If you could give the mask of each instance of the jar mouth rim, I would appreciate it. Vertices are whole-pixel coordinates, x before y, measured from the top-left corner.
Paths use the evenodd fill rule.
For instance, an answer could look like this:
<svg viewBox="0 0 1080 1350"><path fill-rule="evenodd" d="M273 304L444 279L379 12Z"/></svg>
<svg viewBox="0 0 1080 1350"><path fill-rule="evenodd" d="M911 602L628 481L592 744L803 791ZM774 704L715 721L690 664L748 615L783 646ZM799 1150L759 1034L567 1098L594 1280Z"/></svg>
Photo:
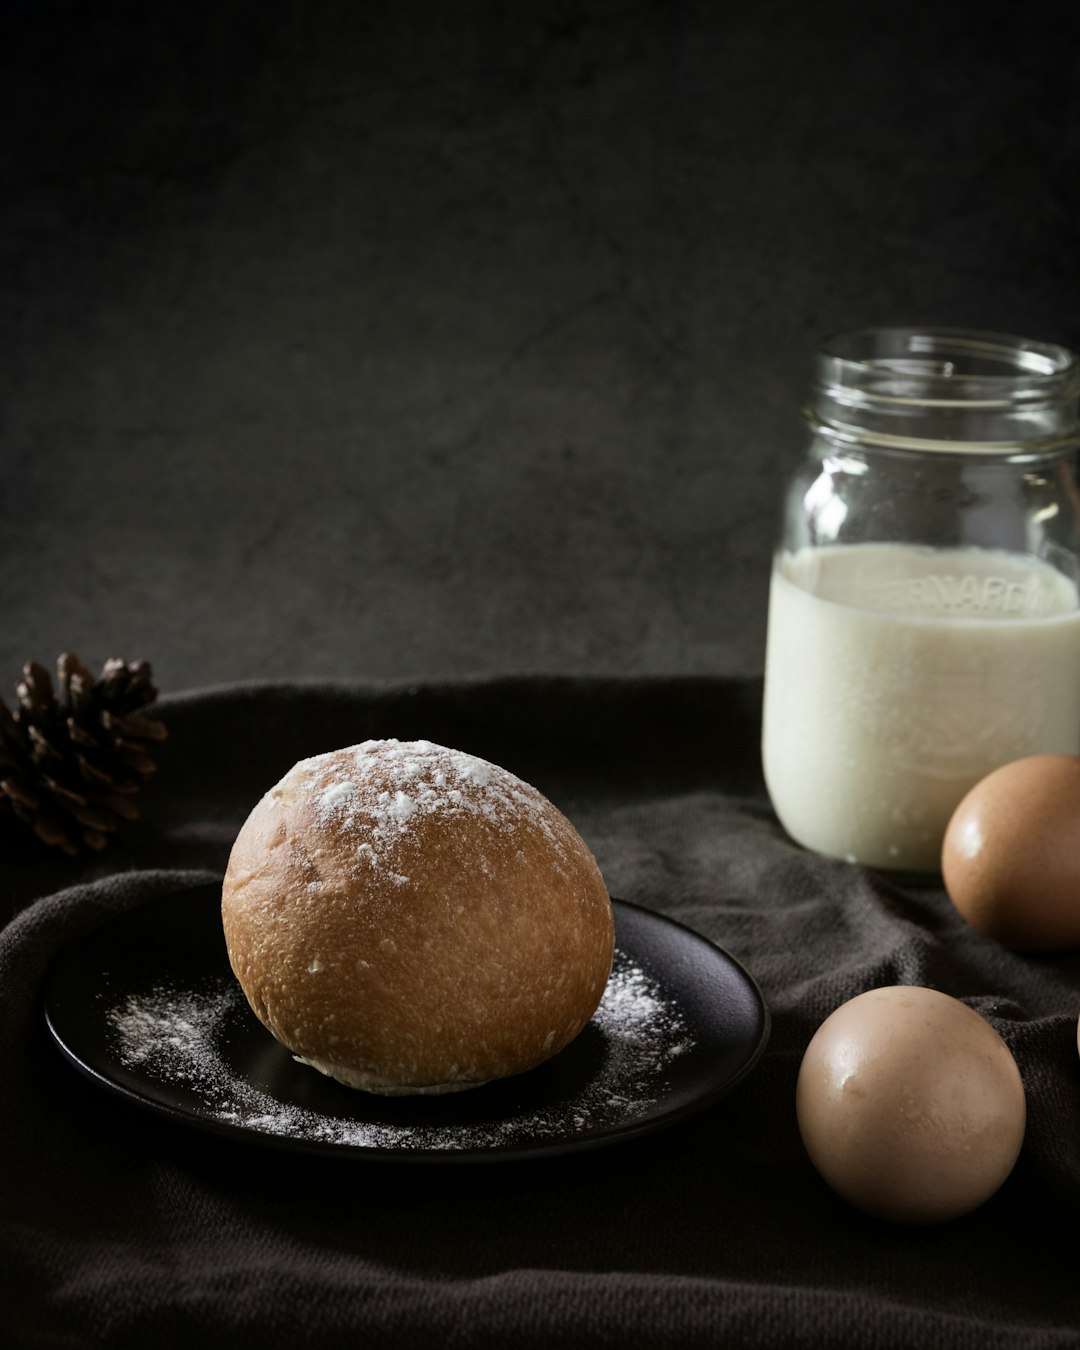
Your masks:
<svg viewBox="0 0 1080 1350"><path fill-rule="evenodd" d="M819 374L825 387L846 389L863 397L924 404L1014 403L1051 397L1071 397L1080 392L1080 358L1065 346L1004 333L934 325L858 329L830 337L819 346ZM910 381L908 388L881 388L881 381Z"/></svg>

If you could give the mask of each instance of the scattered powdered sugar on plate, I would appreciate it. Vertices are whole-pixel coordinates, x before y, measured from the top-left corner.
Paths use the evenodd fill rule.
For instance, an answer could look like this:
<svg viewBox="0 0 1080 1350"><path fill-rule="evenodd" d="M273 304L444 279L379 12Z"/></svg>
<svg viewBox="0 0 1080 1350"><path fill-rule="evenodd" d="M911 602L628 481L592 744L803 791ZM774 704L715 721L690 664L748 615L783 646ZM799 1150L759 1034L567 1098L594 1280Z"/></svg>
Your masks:
<svg viewBox="0 0 1080 1350"><path fill-rule="evenodd" d="M146 993L130 995L105 1013L118 1062L131 1073L162 1086L176 1084L196 1094L197 1116L264 1134L288 1137L309 1143L382 1150L484 1151L564 1141L598 1130L607 1131L639 1119L664 1098L667 1067L694 1044L681 1013L657 982L626 954L617 950L611 976L592 1024L602 1037L603 1053L593 1073L576 1090L556 1102L479 1123L388 1123L326 1113L277 1098L242 1075L228 1057L230 1030L250 1014L240 987L226 976L199 988L158 985ZM365 1094L356 1093L358 1116L363 1115Z"/></svg>

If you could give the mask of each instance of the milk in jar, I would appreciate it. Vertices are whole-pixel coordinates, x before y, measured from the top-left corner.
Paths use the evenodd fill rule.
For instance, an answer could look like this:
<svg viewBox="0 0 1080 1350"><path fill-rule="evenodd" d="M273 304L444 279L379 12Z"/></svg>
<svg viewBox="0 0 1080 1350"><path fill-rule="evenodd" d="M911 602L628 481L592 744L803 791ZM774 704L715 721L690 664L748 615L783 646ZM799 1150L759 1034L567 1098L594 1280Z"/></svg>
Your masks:
<svg viewBox="0 0 1080 1350"><path fill-rule="evenodd" d="M968 789L1000 764L1035 753L1080 753L1080 496L1075 469L1080 443L1080 356L1057 344L1014 335L941 327L869 328L827 339L817 350L808 401L803 408L803 451L786 480L770 590L762 755L768 789L779 820L796 841L823 854L902 872L939 872L942 839L952 812Z"/></svg>
<svg viewBox="0 0 1080 1350"><path fill-rule="evenodd" d="M799 548L778 553L771 581L765 682L763 758L767 786L779 820L795 840L822 853L887 869L936 872L948 818L968 789L995 767L1022 756L1047 752L1080 753L1080 602L1075 581L1037 558L990 548L964 547L937 549L887 542Z"/></svg>

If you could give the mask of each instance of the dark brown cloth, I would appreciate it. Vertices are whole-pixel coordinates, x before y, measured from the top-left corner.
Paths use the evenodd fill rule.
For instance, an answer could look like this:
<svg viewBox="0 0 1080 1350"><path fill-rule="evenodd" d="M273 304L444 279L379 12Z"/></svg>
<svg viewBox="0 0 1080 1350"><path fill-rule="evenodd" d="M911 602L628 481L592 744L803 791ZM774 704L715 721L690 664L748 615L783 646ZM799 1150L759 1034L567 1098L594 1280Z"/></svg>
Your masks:
<svg viewBox="0 0 1080 1350"><path fill-rule="evenodd" d="M759 773L760 686L711 679L592 680L516 678L437 687L249 686L205 690L163 702L171 734L142 819L103 857L78 864L5 843L6 926L0 941L0 1028L5 1083L0 1106L0 1343L20 1347L315 1346L714 1346L1007 1347L1080 1345L1076 1250L1080 1201L1080 959L1018 957L966 928L940 889L899 886L867 870L812 856L789 842L771 814ZM613 894L676 917L730 950L760 981L774 1017L770 1049L734 1093L688 1122L640 1141L570 1156L497 1165L412 1166L289 1154L207 1134L137 1111L76 1075L47 1038L40 1005L42 979L58 950L107 915L222 874L233 835L256 800L296 759L371 736L423 737L492 758L537 785L571 816L595 851ZM1014 1050L1026 1084L1030 1122L1019 1165L1000 1192L974 1214L944 1226L894 1227L862 1216L827 1190L802 1152L793 1109L799 1058L819 1022L843 1000L873 986L900 982L927 984L964 999L988 1018Z"/></svg>

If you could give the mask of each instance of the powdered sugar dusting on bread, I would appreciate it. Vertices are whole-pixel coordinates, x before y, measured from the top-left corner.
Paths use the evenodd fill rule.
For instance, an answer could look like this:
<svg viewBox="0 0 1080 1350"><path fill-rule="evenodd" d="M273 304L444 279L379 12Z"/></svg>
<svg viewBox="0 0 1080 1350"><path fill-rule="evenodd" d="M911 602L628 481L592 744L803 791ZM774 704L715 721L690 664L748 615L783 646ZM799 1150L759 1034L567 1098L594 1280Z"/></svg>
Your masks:
<svg viewBox="0 0 1080 1350"><path fill-rule="evenodd" d="M380 868L390 880L401 884L409 879L400 871L398 845L428 817L480 816L499 829L518 822L542 833L559 855L565 851L567 831L560 813L540 792L508 771L468 753L421 740L373 739L348 748L301 760L265 798L269 804L287 792L309 798L318 824L341 829L355 837L354 864Z"/></svg>

